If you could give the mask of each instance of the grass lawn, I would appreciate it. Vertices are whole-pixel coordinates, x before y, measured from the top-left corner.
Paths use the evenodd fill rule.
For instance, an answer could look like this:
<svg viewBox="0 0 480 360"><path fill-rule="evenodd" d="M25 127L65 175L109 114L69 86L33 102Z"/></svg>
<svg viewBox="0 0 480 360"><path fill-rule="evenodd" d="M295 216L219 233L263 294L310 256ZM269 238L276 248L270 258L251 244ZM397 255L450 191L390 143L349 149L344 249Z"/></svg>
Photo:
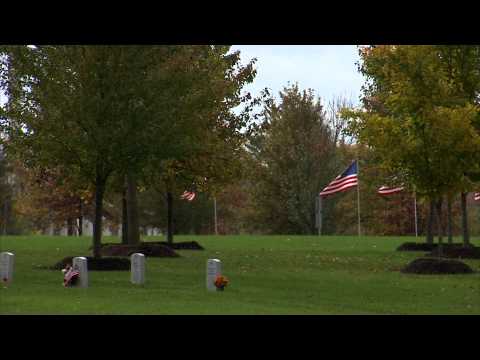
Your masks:
<svg viewBox="0 0 480 360"><path fill-rule="evenodd" d="M22 237L7 236L0 238L0 250L15 252L15 269L13 283L7 288L0 285L0 314L480 314L480 260L465 260L477 273L466 275L406 275L399 272L400 268L423 253L396 252L395 248L404 241L416 241L409 237L271 236L176 236L175 241L195 240L205 247L205 251L179 250L180 258L146 258L146 283L143 287L130 284L130 272L89 272L90 287L86 289L62 287L63 276L60 271L44 270L41 266L50 266L66 256L91 255L88 249L91 244L91 238L38 236ZM224 292L207 292L205 287L206 261L209 257L222 259L223 273L232 281ZM116 238L105 237L102 242L118 242ZM159 237L147 237L152 241L164 240ZM474 239L475 245L480 245L479 239Z"/></svg>

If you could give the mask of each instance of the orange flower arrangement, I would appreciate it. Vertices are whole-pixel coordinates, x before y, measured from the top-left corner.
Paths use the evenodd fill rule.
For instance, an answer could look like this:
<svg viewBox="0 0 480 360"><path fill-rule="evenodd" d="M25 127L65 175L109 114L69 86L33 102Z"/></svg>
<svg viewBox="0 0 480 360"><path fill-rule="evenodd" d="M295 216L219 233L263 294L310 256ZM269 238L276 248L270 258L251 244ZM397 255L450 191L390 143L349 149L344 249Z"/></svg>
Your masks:
<svg viewBox="0 0 480 360"><path fill-rule="evenodd" d="M225 276L219 275L221 276L217 276L214 283L218 291L223 291L226 286L228 285L229 281Z"/></svg>

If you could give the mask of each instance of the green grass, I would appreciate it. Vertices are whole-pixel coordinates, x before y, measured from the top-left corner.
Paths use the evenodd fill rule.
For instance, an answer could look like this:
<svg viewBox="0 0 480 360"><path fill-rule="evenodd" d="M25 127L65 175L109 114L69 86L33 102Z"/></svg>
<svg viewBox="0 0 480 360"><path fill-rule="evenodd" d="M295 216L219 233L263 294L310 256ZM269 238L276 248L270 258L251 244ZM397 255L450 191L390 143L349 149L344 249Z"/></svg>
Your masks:
<svg viewBox="0 0 480 360"><path fill-rule="evenodd" d="M404 237L382 237L250 236L177 236L176 241L195 239L205 247L205 251L180 251L180 258L147 258L146 282L144 286L131 285L129 272L89 272L90 285L88 289L62 287L63 276L60 271L44 270L41 266L50 266L66 256L90 255L91 238L34 236L30 237L11 237L0 238L1 251L11 251L16 254L14 280L8 287L0 287L0 314L480 314L480 260L466 260L476 273L468 275L406 275L399 272L400 268L423 253L395 252L398 244L415 239ZM207 292L205 288L206 261L209 257L222 259L223 273L232 281L224 292ZM115 238L106 237L103 242L117 242ZM152 241L159 241L159 237L148 237ZM478 238L473 243L480 245Z"/></svg>

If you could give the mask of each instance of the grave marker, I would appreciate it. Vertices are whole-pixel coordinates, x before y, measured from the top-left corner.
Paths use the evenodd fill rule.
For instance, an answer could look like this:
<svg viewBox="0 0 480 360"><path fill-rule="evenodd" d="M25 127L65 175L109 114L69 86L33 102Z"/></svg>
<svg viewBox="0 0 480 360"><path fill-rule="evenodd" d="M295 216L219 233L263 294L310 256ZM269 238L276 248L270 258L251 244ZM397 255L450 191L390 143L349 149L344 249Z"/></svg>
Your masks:
<svg viewBox="0 0 480 360"><path fill-rule="evenodd" d="M145 282L145 258L144 254L139 253L135 253L131 255L131 282L134 284L144 284Z"/></svg>
<svg viewBox="0 0 480 360"><path fill-rule="evenodd" d="M216 277L221 275L221 261L218 259L209 259L207 262L207 277L206 281L207 289L210 291L216 291L216 287L214 283L216 278Z"/></svg>
<svg viewBox="0 0 480 360"><path fill-rule="evenodd" d="M14 264L14 260L15 256L13 253L9 252L4 252L0 253L0 280L5 283L9 283L12 282L13 276Z"/></svg>
<svg viewBox="0 0 480 360"><path fill-rule="evenodd" d="M74 257L72 261L72 267L78 271L79 273L79 282L77 286L79 287L86 288L88 287L88 274L87 259L84 257Z"/></svg>

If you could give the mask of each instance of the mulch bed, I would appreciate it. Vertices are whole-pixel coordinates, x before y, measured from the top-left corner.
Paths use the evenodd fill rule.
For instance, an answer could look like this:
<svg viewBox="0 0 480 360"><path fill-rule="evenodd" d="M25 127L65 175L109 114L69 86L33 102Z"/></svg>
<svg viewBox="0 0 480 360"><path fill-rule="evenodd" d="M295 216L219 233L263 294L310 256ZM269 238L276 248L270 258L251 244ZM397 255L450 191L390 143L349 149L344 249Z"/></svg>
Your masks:
<svg viewBox="0 0 480 360"><path fill-rule="evenodd" d="M441 253L438 247L429 253L428 256L439 256L447 258L473 259L480 259L480 247L472 246L465 247L463 246L457 246L453 247L443 245Z"/></svg>
<svg viewBox="0 0 480 360"><path fill-rule="evenodd" d="M203 248L198 242L194 241L174 242L171 244L165 241L160 241L162 242L149 242L146 244L158 244L170 247L171 248L177 250L204 250L204 246Z"/></svg>
<svg viewBox="0 0 480 360"><path fill-rule="evenodd" d="M395 250L400 251L426 251L430 252L438 248L438 243L429 244L425 242L420 243L412 242L407 242L402 244ZM458 248L463 247L463 243L456 243L452 244L444 243L443 246L444 248L448 247L449 248Z"/></svg>
<svg viewBox="0 0 480 360"><path fill-rule="evenodd" d="M139 245L117 244L103 244L100 251L102 255L107 256L129 256L134 253L141 253L148 257L177 257L181 256L171 248L167 246L161 244L155 243L140 243Z"/></svg>
<svg viewBox="0 0 480 360"><path fill-rule="evenodd" d="M414 260L402 269L401 270L402 273L423 274L460 274L473 273L474 271L466 264L460 261L456 260L440 258L429 258L425 257Z"/></svg>
<svg viewBox="0 0 480 360"><path fill-rule="evenodd" d="M131 267L129 258L111 257L102 257L100 258L86 257L87 261L87 266L88 270L101 271L130 271L130 267ZM59 262L54 265L51 269L60 270L66 268L67 264L71 266L73 257L66 257Z"/></svg>

